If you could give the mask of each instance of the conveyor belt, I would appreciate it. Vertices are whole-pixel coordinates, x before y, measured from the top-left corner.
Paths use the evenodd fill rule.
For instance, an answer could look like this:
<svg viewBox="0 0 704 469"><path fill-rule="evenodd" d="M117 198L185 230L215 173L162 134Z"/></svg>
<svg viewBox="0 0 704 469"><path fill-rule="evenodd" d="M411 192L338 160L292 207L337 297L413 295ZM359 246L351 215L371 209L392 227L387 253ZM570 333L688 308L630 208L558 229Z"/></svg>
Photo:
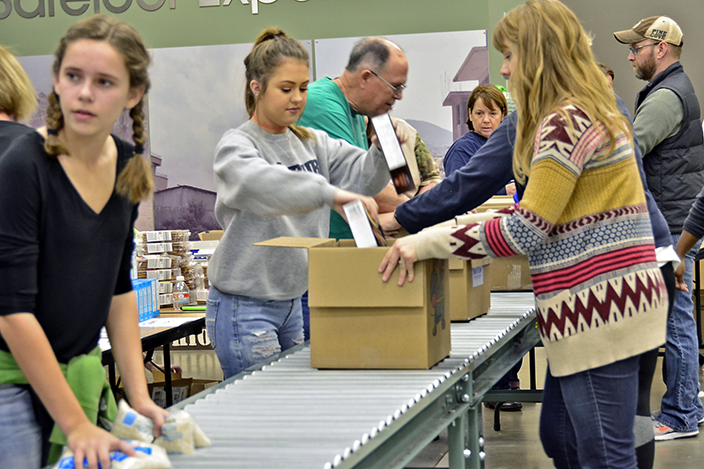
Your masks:
<svg viewBox="0 0 704 469"><path fill-rule="evenodd" d="M213 446L197 450L195 455L172 457L173 468L293 468L402 467L446 427L450 427L450 467L482 467L484 458L481 430L481 399L485 392L538 342L532 293L492 293L492 309L486 315L466 323L452 323L451 355L429 370L319 370L310 368L310 351L307 345L287 354L258 370L243 373L179 406L191 413L212 441Z"/></svg>

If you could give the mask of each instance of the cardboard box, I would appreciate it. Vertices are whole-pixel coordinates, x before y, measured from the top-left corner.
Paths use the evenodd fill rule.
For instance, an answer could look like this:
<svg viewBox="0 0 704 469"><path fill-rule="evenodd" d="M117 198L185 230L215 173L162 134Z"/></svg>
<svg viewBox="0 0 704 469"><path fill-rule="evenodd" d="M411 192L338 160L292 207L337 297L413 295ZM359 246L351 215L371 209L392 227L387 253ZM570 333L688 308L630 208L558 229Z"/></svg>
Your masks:
<svg viewBox="0 0 704 469"><path fill-rule="evenodd" d="M153 376L154 381L148 384L148 392L153 401L162 408L166 408L165 375L160 370L156 369L151 371ZM182 378L182 375L178 373L171 373L172 387L172 402L175 404L185 399L191 395L191 387L193 383L193 378Z"/></svg>
<svg viewBox="0 0 704 469"><path fill-rule="evenodd" d="M318 368L353 369L428 369L450 353L450 320L445 292L449 290L449 278L446 260L428 260L415 264L415 280L398 288L398 269L387 283L382 282L378 267L388 247L362 249L354 247L354 241L311 238L277 238L256 245L294 247L307 247L309 251L309 293L311 348L311 366Z"/></svg>
<svg viewBox="0 0 704 469"><path fill-rule="evenodd" d="M512 257L492 258L491 269L491 291L532 291L532 278L531 280L529 265L527 256L516 256Z"/></svg>
<svg viewBox="0 0 704 469"><path fill-rule="evenodd" d="M483 204L476 208L476 212L480 213L484 212L488 210L500 210L512 206L515 202L511 196L494 195L496 196L493 196Z"/></svg>
<svg viewBox="0 0 704 469"><path fill-rule="evenodd" d="M224 234L224 230L208 230L210 231L206 231L198 233L199 239L202 241L207 241L220 240Z"/></svg>
<svg viewBox="0 0 704 469"><path fill-rule="evenodd" d="M452 257L449 261L449 307L451 321L467 321L488 312L491 304L491 261L488 257L480 260L463 260Z"/></svg>
<svg viewBox="0 0 704 469"><path fill-rule="evenodd" d="M194 395L207 389L221 382L220 380L195 379L193 379L190 391L189 397Z"/></svg>

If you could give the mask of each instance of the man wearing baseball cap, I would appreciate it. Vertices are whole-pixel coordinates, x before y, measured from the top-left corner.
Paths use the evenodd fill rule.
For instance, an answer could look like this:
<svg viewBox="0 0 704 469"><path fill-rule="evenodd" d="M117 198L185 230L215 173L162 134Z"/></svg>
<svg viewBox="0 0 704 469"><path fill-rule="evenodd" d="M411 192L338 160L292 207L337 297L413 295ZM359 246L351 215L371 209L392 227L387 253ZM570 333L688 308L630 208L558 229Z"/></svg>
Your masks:
<svg viewBox="0 0 704 469"><path fill-rule="evenodd" d="M654 16L642 20L631 29L613 33L616 40L629 46L628 59L633 66L636 77L649 82L637 95L633 127L642 153L648 187L665 218L675 243L679 240L685 220L693 203L704 184L704 149L699 104L691 82L679 61L683 44L683 34L676 22L665 16ZM672 312L668 318L665 360L666 369L665 380L667 388L661 404L661 413L655 420L655 440L668 440L699 435L698 425L704 423L704 409L698 397L698 342L691 294L678 290L671 300ZM685 256L684 280L691 293L693 284L694 257L700 247L698 242Z"/></svg>

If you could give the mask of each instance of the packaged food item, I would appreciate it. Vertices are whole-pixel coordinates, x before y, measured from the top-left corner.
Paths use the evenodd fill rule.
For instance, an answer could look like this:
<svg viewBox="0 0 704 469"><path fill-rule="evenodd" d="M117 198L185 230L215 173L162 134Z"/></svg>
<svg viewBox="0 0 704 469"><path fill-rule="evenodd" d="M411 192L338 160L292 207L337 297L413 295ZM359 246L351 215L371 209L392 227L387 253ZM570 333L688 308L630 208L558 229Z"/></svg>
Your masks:
<svg viewBox="0 0 704 469"><path fill-rule="evenodd" d="M156 439L154 444L163 448L170 454L181 454L188 455L193 454L196 447L210 446L211 442L202 430L197 424L190 414L184 411L178 411L169 415L166 419L161 432L161 436Z"/></svg>
<svg viewBox="0 0 704 469"><path fill-rule="evenodd" d="M127 440L135 440L150 443L154 441L154 433L152 420L140 414L132 409L123 398L118 405L118 412L110 433L119 438Z"/></svg>
<svg viewBox="0 0 704 469"><path fill-rule="evenodd" d="M110 453L111 469L166 469L171 468L171 464L165 449L155 445L142 442L132 441L128 441L135 448L136 456L129 456L120 451L115 451ZM66 447L59 460L52 469L73 469L76 467L73 453ZM87 460L84 460L84 467L87 467Z"/></svg>
<svg viewBox="0 0 704 469"><path fill-rule="evenodd" d="M151 443L171 454L183 454L188 455L193 454L196 447L210 446L211 442L189 413L182 411L173 412L166 418L159 437L155 440L152 421L133 410L123 399L119 404L117 417L110 433L122 439L134 440Z"/></svg>

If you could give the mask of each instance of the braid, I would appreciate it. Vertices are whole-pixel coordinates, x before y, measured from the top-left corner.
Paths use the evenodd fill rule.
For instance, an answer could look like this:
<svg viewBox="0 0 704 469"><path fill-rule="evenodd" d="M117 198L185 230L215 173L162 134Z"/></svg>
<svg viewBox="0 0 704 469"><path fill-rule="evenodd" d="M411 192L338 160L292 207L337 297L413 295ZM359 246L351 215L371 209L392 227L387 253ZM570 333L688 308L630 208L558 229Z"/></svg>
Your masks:
<svg viewBox="0 0 704 469"><path fill-rule="evenodd" d="M54 131L48 134L44 145L45 150L48 155L55 157L62 154L68 155L68 151L60 142L57 134L59 130L63 129L64 125L64 121L60 106L58 95L53 90L48 97L48 101L49 105L46 111L46 121L48 129Z"/></svg>
<svg viewBox="0 0 704 469"><path fill-rule="evenodd" d="M142 155L146 141L146 136L144 130L144 121L143 98L136 106L131 109L130 116L133 121L133 140L136 146L135 150L140 152L135 154L119 174L116 186L117 192L126 197L132 202L136 204L147 198L153 189L153 182L151 172L151 167L146 158Z"/></svg>

